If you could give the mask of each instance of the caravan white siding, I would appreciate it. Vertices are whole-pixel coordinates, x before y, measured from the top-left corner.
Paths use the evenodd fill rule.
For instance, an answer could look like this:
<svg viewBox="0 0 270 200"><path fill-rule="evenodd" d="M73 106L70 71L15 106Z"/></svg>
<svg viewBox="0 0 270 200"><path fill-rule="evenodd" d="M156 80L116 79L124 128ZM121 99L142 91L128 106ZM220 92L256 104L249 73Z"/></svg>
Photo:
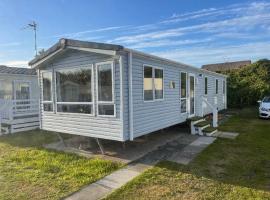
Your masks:
<svg viewBox="0 0 270 200"><path fill-rule="evenodd" d="M185 72L189 75L195 75L195 115L198 116L202 114L202 95L204 95L204 75L209 76L208 83L208 94L206 97L211 104L215 105L215 98L219 111L226 108L225 102L223 102L222 83L225 78L221 76L214 76L210 71L209 73L196 70L187 66L166 61L162 59L158 59L151 57L133 53L132 62L132 72L133 104L133 124L134 138L155 131L180 123L185 122L189 115L188 113L181 113L180 108L180 72ZM144 97L143 95L144 91L143 87L144 81L144 74L143 76L144 65L162 68L163 70L164 88L164 99L156 101L144 101ZM215 95L215 81L216 77L219 81L219 93ZM208 114L212 111L207 107L203 114ZM175 83L175 89L170 88L170 83L171 81Z"/></svg>
<svg viewBox="0 0 270 200"><path fill-rule="evenodd" d="M85 52L74 50L69 50L61 56L56 58L49 64L41 68L40 71L41 72L45 70L58 69L70 67L75 67L94 65L94 69L96 63L108 61L113 61L115 65L114 72L115 103L116 115L115 117L111 116L107 117L103 116L98 116L95 112L93 116L85 114L69 113L64 113L56 112L55 107L53 112L46 112L45 113L41 105L41 128L45 130L67 133L100 138L116 140L123 141L122 128L122 122L120 119L120 78L119 58L115 58L112 56ZM93 96L94 100L95 111L97 111L96 103L97 97L96 87L94 87L94 92ZM96 81L95 69L93 74L94 82ZM42 90L42 81L40 81L40 85ZM39 75L40 80L41 80L41 75ZM55 93L55 85L54 88L54 95Z"/></svg>

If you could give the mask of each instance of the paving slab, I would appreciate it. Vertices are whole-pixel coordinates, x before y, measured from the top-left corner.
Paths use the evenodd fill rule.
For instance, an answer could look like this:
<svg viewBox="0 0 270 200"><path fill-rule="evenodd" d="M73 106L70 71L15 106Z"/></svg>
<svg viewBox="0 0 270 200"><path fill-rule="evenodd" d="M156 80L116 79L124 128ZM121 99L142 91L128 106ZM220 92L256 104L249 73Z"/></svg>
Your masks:
<svg viewBox="0 0 270 200"><path fill-rule="evenodd" d="M239 134L240 133L232 132L228 132L218 131L214 136L222 138L231 139L235 139Z"/></svg>
<svg viewBox="0 0 270 200"><path fill-rule="evenodd" d="M170 161L175 162L179 164L183 164L186 165L190 163L196 156L208 146L214 142L216 138L210 137L200 137L191 143L187 146L181 151L176 151L171 157L166 160Z"/></svg>
<svg viewBox="0 0 270 200"><path fill-rule="evenodd" d="M149 165L143 165L139 163L131 165L116 171L111 174L106 176L98 181L85 187L79 191L73 194L66 198L64 199L67 200L95 200L103 198L114 190L121 187L134 178L142 173L150 167Z"/></svg>

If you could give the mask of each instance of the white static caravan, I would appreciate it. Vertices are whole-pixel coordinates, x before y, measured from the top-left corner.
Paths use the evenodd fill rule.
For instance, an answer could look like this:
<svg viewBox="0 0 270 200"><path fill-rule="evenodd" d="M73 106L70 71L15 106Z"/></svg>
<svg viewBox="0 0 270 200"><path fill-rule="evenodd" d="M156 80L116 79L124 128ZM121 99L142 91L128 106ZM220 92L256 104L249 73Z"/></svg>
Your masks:
<svg viewBox="0 0 270 200"><path fill-rule="evenodd" d="M12 133L34 129L39 128L39 100L40 96L39 90L37 73L34 69L20 68L10 67L4 66L0 66L0 129L0 133Z"/></svg>
<svg viewBox="0 0 270 200"><path fill-rule="evenodd" d="M125 48L119 45L89 42L66 39L62 39L40 56L29 62L29 65L38 70L39 81L41 89L41 129L98 138L121 141L133 140L135 138L185 121L189 118L196 116L203 116L212 112L212 108L220 110L226 109L226 76L141 52Z"/></svg>

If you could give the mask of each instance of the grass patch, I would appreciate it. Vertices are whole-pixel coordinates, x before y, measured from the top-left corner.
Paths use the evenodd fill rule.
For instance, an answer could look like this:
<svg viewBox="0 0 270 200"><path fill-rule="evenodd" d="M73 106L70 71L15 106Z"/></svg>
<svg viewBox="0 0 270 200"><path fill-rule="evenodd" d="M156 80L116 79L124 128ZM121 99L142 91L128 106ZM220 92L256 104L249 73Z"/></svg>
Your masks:
<svg viewBox="0 0 270 200"><path fill-rule="evenodd" d="M87 159L76 155L43 149L41 145L58 140L57 136L53 133L41 131L30 131L28 132L0 137L0 199L7 200L20 199L18 200L29 199L59 199L79 189L84 185L91 183L119 168L121 164L96 158L97 159Z"/></svg>
<svg viewBox="0 0 270 200"><path fill-rule="evenodd" d="M236 199L240 200L253 199L270 199L270 121L258 119L256 110L252 108L242 110L236 115L231 118L223 125L219 129L226 131L238 132L241 134L234 140L219 138L187 166L181 165L171 162L161 162L156 166L130 182L107 197L107 200L117 199L199 199Z"/></svg>

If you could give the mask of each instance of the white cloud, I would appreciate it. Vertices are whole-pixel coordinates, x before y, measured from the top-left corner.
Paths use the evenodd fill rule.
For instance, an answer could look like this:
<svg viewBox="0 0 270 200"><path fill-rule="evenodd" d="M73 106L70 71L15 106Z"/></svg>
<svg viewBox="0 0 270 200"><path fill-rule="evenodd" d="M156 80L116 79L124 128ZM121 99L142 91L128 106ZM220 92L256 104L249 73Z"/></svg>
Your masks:
<svg viewBox="0 0 270 200"><path fill-rule="evenodd" d="M11 42L9 43L0 43L0 47L9 47L12 46L10 47L14 46L18 46L22 44L18 42Z"/></svg>
<svg viewBox="0 0 270 200"><path fill-rule="evenodd" d="M202 46L194 48L188 48L178 49L167 51L153 52L152 54L178 61L189 63L195 65L199 67L203 64L222 62L229 60L231 61L234 60L250 59L255 60L266 58L270 59L269 48L270 50L270 42L254 42L256 43L251 43L239 45L218 46L206 47Z"/></svg>
<svg viewBox="0 0 270 200"><path fill-rule="evenodd" d="M176 40L168 40L170 39L162 40L157 40L145 42L140 42L136 44L134 44L130 46L127 47L131 48L136 49L148 48L161 47L168 46L173 47L171 46L189 45L193 44L206 43L212 41L212 39L210 38L207 38L203 39L194 39Z"/></svg>
<svg viewBox="0 0 270 200"><path fill-rule="evenodd" d="M28 61L26 60L13 60L9 61L1 62L1 65L4 65L12 67L21 67L28 68Z"/></svg>
<svg viewBox="0 0 270 200"><path fill-rule="evenodd" d="M72 38L77 38L82 36L86 34L92 33L103 32L111 31L121 29L127 26L113 26L111 27L107 27L103 28L95 29L86 30L77 32L69 33L61 34L53 36L54 37L59 38L63 37Z"/></svg>

